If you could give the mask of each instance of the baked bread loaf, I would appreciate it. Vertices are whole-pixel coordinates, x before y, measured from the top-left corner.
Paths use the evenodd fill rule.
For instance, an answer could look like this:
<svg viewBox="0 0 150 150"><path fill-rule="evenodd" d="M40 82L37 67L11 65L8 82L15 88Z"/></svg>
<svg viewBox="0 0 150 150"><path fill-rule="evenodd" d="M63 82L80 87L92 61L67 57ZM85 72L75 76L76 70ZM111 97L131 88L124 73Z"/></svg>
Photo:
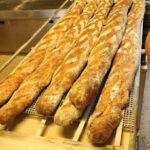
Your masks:
<svg viewBox="0 0 150 150"><path fill-rule="evenodd" d="M66 113L66 117L62 118L64 111L67 111L64 109L69 109L71 108L73 104L77 111L81 112L77 114L82 114L82 111L86 108L87 105L91 103L91 102L95 97L96 96L103 79L109 68L110 68L111 62L122 40L126 25L127 19L128 7L129 9L130 4L128 0L119 0L113 7L107 19L106 20L106 25L103 29L101 33L98 41L95 48L91 51L91 55L90 53L88 60L88 63L86 67L80 76L74 84L71 89L67 95L68 103L64 103L57 111L54 117L54 120L56 124L63 126L69 125L80 117L80 115L75 118L73 109L69 114Z"/></svg>
<svg viewBox="0 0 150 150"><path fill-rule="evenodd" d="M11 96L13 93L19 86L23 80L37 68L42 61L45 55L46 50L49 51L56 47L57 42L62 38L64 33L70 29L72 25L75 20L81 13L86 5L84 0L77 0L75 3L75 4L72 9L65 14L50 30L44 38L37 47L33 53L29 56L25 62L12 73L2 82L0 84L0 105L4 104Z"/></svg>
<svg viewBox="0 0 150 150"><path fill-rule="evenodd" d="M91 50L94 46L97 41L101 31L105 17L106 17L114 1L110 0L101 0L100 4L94 15L94 16L90 21L86 28L83 30L72 49L67 55L64 60L60 67L58 68L54 74L50 85L39 98L37 101L36 105L36 109L38 113L45 115L49 115L54 112L54 111L60 102L64 94L68 90L69 90L73 83L79 75L81 72L86 63Z"/></svg>
<svg viewBox="0 0 150 150"><path fill-rule="evenodd" d="M21 84L17 91L16 90L9 102L3 106L0 110L0 123L2 124L6 124L8 123L15 118L15 116L22 112L25 108L33 102L33 101L40 93L49 83L55 70L57 69L62 62L64 58L71 48L72 45L76 40L80 33L84 28L87 24L94 13L97 7L99 1L97 0L89 0L87 5L85 7L82 14L81 15L77 17L73 24L73 26L70 30L66 32L61 40L57 46L56 44L56 49L50 50L52 49L46 49L46 54L44 59L40 65L33 73L26 77L26 78ZM80 1L80 3L84 2L85 1Z"/></svg>
<svg viewBox="0 0 150 150"><path fill-rule="evenodd" d="M92 143L96 143L101 144L107 141L111 135L113 131L119 124L122 117L121 112L121 110L125 107L128 102L128 98L130 90L131 89L135 74L138 67L139 58L140 50L140 27L144 14L144 10L145 4L144 0L136 0L132 7L128 16L128 22L125 35L123 39L122 43L119 49L113 62L112 68L101 95L95 110L93 114L90 118L88 128L88 135Z"/></svg>

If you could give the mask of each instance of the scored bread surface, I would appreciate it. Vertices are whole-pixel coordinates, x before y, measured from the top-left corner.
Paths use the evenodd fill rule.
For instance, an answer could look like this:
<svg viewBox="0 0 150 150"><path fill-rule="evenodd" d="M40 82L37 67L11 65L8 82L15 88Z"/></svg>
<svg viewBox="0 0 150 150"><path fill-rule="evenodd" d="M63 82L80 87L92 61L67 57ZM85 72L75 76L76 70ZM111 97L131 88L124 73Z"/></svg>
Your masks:
<svg viewBox="0 0 150 150"><path fill-rule="evenodd" d="M64 58L69 51L72 45L76 40L80 33L84 28L87 24L94 13L98 5L99 1L100 0L89 0L86 5L84 9L82 14L80 15L74 20L72 28L64 34L63 38L59 41L58 42L55 49L52 50L47 48L44 60L42 62L38 68L23 81L18 89L13 95L8 103L3 106L0 110L0 123L2 124L6 124L8 123L16 117L16 115L20 114L25 108L33 102L33 101L40 93L49 83L55 70L57 69L62 62ZM84 2L86 1L82 0L77 3L80 3L85 6Z"/></svg>
<svg viewBox="0 0 150 150"><path fill-rule="evenodd" d="M106 20L106 26L103 28L98 41L96 44L96 46L91 52L88 59L88 63L86 67L80 76L74 84L68 93L66 97L67 102L66 102L59 108L58 109L54 117L54 120L56 124L63 126L69 125L74 121L78 119L88 104L90 104L97 94L98 91L104 77L110 67L111 63L112 60L122 40L124 33L127 21L127 15L130 4L131 3L127 0L120 0L114 5L107 19ZM74 109L72 112L72 116L66 114L66 119L62 120L63 113L65 109L71 109L69 108L73 106L72 105L76 108L76 111L80 111L79 116L74 117ZM67 119L67 123L65 122Z"/></svg>
<svg viewBox="0 0 150 150"><path fill-rule="evenodd" d="M50 30L40 43L35 50L27 59L24 63L20 66L3 81L0 84L0 105L4 104L11 96L14 92L19 86L23 80L37 68L44 58L46 51L49 51L56 47L56 45L61 38L62 38L64 33L71 28L72 25L75 19L81 14L83 10L86 5L84 0L77 0L75 4L72 9L67 12Z"/></svg>
<svg viewBox="0 0 150 150"><path fill-rule="evenodd" d="M75 44L72 48L70 52L69 52L60 66L56 71L53 76L52 81L50 85L39 98L37 101L36 105L36 109L38 113L40 113L44 115L49 115L54 112L54 111L60 102L64 94L71 86L82 70L86 63L91 50L94 46L97 41L100 34L100 32L102 28L104 20L106 17L112 5L112 0L101 0L101 1L95 13L93 18L90 21L84 30L82 31Z"/></svg>
<svg viewBox="0 0 150 150"><path fill-rule="evenodd" d="M121 110L125 107L128 102L129 93L131 88L138 65L140 52L140 27L142 19L143 19L145 3L144 0L136 0L131 9L128 16L128 22L125 34L119 50L118 51L112 65L111 71L109 75L101 95L99 99L98 103L94 112L90 118L88 128L88 135L92 143L97 143L101 144L107 141L111 135L113 131L119 124L122 117L121 112Z"/></svg>

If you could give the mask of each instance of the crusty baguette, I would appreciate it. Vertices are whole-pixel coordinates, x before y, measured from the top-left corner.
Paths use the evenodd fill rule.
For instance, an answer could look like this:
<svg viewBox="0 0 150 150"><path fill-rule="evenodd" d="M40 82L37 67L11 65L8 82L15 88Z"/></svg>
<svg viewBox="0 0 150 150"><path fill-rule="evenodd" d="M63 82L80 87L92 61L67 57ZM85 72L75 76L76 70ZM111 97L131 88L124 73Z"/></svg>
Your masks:
<svg viewBox="0 0 150 150"><path fill-rule="evenodd" d="M127 19L127 15L128 9L130 5L128 0L120 0L115 4L106 21L106 25L103 29L101 33L98 41L96 47L92 50L90 55L88 59L88 63L86 67L80 76L74 84L68 94L66 99L69 99L68 103L63 104L58 110L55 115L54 119L55 123L62 126L69 125L80 117L80 115L75 118L74 115L74 111L72 111L72 115L67 115L66 113L66 119L62 120L61 116L62 116L64 110L64 106L66 110L70 108L65 106L69 103L71 103L69 106L74 105L77 110L81 112L82 112L86 107L95 97L96 96L102 81L110 66L112 61L113 57L118 49L120 43L122 39L126 25ZM66 122L67 120L68 124Z"/></svg>
<svg viewBox="0 0 150 150"><path fill-rule="evenodd" d="M39 98L37 101L36 105L36 109L38 113L40 113L44 115L49 115L54 112L54 111L60 102L64 94L72 85L75 80L79 75L86 63L91 50L94 46L97 41L101 31L105 17L106 17L114 1L110 0L102 0L99 5L97 10L87 26L80 35L71 51L68 54L61 65L56 71L53 76L52 81L50 85L46 90Z"/></svg>
<svg viewBox="0 0 150 150"><path fill-rule="evenodd" d="M111 135L113 131L119 124L122 117L121 112L121 110L125 107L128 102L128 98L130 89L131 89L135 74L138 66L140 49L140 35L139 37L140 29L141 21L142 21L144 13L144 8L145 4L144 0L136 0L136 1L133 5L131 10L128 16L128 22L126 32L124 37L120 48L117 53L113 63L112 68L101 95L95 110L93 114L90 118L88 128L88 135L92 143L97 143L101 144L107 141Z"/></svg>
<svg viewBox="0 0 150 150"><path fill-rule="evenodd" d="M37 47L33 53L29 56L25 62L12 73L2 82L0 84L0 105L4 104L11 96L13 93L19 86L23 80L37 68L42 61L45 55L46 49L51 50L56 47L56 45L66 31L71 28L72 25L77 16L79 16L83 10L85 6L86 5L84 0L77 0L75 4L72 9L65 14L50 30L41 42Z"/></svg>
<svg viewBox="0 0 150 150"><path fill-rule="evenodd" d="M64 58L70 49L72 45L76 40L80 33L84 28L94 13L97 7L99 0L89 0L87 5L85 7L82 14L76 18L72 28L64 34L64 35L61 41L57 47L56 45L57 48L52 50L50 49L46 51L46 55L44 59L38 68L23 81L18 89L13 95L9 102L0 109L0 123L2 124L6 124L10 122L14 117L20 113L29 105L33 102L33 101L39 94L49 83L51 79L54 72L57 68L62 62Z"/></svg>

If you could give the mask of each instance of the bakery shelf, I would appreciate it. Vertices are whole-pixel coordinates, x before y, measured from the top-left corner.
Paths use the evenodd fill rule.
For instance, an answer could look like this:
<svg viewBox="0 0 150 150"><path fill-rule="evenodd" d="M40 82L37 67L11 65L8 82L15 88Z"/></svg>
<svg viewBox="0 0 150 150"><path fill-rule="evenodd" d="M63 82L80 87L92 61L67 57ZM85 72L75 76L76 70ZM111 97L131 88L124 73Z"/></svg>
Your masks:
<svg viewBox="0 0 150 150"><path fill-rule="evenodd" d="M67 128L65 128L58 126L53 123L53 114L51 117L47 118L36 113L35 109L33 104L29 107L10 124L7 126L0 125L0 149L16 150L17 149L32 149L30 150L37 149L43 149L44 150L49 148L55 150L59 149L60 150L72 149L73 150L81 149L92 150L129 150L135 149L136 131L137 127L136 126L138 103L139 92L140 82L140 71L141 61L139 60L139 66L135 78L134 82L133 87L130 94L129 106L123 111L124 117L120 124L108 142L104 145L92 145L87 137L86 130L87 121L92 109L93 109L94 101L86 110L81 118L71 126ZM15 70L16 64L21 65L31 53L35 50L37 46L40 42L25 56L25 55L18 54L13 61L8 63L3 71L0 72L1 76L0 81L6 77L10 72ZM0 60L6 60L10 58L12 54L4 53L0 55ZM143 24L141 24L141 44L142 40ZM0 61L1 66L3 61ZM141 60L141 55L140 56L140 60Z"/></svg>

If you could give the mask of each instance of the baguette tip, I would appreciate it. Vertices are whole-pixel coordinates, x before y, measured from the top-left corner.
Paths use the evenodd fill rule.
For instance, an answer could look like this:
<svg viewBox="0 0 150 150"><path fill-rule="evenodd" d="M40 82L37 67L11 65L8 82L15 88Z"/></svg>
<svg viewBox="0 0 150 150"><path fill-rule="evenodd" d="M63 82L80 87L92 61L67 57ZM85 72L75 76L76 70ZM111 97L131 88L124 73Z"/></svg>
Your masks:
<svg viewBox="0 0 150 150"><path fill-rule="evenodd" d="M82 112L83 111L78 110L69 100L68 102L64 104L59 108L54 117L54 122L58 125L65 127L69 126L81 116Z"/></svg>

